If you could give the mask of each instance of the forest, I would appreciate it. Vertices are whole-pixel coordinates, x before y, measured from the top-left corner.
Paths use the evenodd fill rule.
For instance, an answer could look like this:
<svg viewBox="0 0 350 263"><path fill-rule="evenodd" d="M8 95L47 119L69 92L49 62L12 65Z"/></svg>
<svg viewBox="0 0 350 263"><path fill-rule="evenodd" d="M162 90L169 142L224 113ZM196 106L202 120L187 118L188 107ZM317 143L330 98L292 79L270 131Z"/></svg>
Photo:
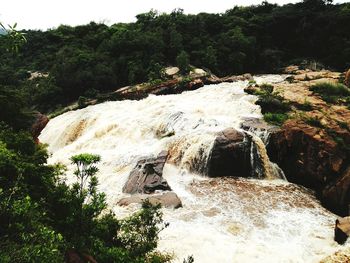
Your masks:
<svg viewBox="0 0 350 263"><path fill-rule="evenodd" d="M135 23L119 23L109 26L95 22L75 27L64 25L44 31L38 30L24 30L19 32L26 40L20 43L13 42L6 31L1 31L0 40L0 201L0 262L63 262L67 251L73 250L82 255L92 256L100 262L167 262L171 256L155 252L159 233L164 225L160 208L145 203L140 212L124 220L117 220L112 212L106 212L105 194L97 192L96 166L88 166L99 162L98 156L91 161L92 156L68 157L75 163L82 159L84 165L94 168L89 176L89 184L84 188L78 182L71 187L62 180L66 168L46 164L48 154L44 145L36 144L29 133L34 111L49 113L83 96L90 98L96 97L100 93L116 90L127 85L161 79L161 69L170 65L187 64L208 70L219 76L223 76L244 73L277 73L283 66L304 61L315 61L326 68L342 71L350 67L350 3L338 4L322 0L305 0L299 3L281 6L264 1L259 6L235 7L221 14L202 13L195 15L186 15L182 9L177 9L169 14L161 13L154 10L138 15ZM32 77L35 72L43 77Z"/></svg>
<svg viewBox="0 0 350 263"><path fill-rule="evenodd" d="M159 13L154 10L138 15L135 23L120 23L109 26L92 22L86 25L73 27L66 25L44 31L32 30L24 31L27 41L17 56L4 52L0 53L0 81L2 86L13 87L20 90L21 95L29 106L44 112L51 111L82 96L93 97L97 94L117 89L124 86L160 78L159 70L167 65L177 65L177 58L181 55L189 64L206 69L219 76L247 73L275 73L283 66L304 61L315 61L334 70L343 71L350 66L350 36L349 32L350 16L350 3L334 4L330 1L316 0L306 0L299 3L280 6L266 2L256 6L240 7L236 6L222 14L201 13L197 15L187 15L179 8L169 14ZM30 78L30 72L41 72L49 75L45 78ZM3 49L6 41L0 39L0 48Z"/></svg>

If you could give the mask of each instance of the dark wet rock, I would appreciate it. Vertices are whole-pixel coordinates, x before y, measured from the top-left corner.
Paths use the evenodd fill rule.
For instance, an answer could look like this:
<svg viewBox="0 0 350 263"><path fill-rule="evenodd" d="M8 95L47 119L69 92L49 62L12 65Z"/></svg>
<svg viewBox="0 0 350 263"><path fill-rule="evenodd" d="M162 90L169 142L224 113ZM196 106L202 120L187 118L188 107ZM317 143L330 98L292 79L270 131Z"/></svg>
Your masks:
<svg viewBox="0 0 350 263"><path fill-rule="evenodd" d="M350 166L348 166L346 170L342 172L338 179L333 183L328 184L323 190L322 193L324 203L329 207L340 207L344 208L342 209L344 213L342 214L348 214L349 216L350 208ZM333 164L336 165L338 164Z"/></svg>
<svg viewBox="0 0 350 263"><path fill-rule="evenodd" d="M157 190L171 190L171 189L166 180L162 176L163 169L169 152L163 151L155 158L147 158L139 160L134 168L131 172L127 181L123 188L123 192L132 194L139 193L147 193L147 194L155 192Z"/></svg>
<svg viewBox="0 0 350 263"><path fill-rule="evenodd" d="M49 119L46 115L42 114L39 112L38 111L35 115L35 120L31 127L31 134L33 138L36 143L39 143L39 139L38 138L41 133L41 132L46 126L49 121Z"/></svg>
<svg viewBox="0 0 350 263"><path fill-rule="evenodd" d="M335 233L334 240L340 244L344 244L346 241L350 234L350 217L343 217L345 218L340 218L336 220L335 227Z"/></svg>
<svg viewBox="0 0 350 263"><path fill-rule="evenodd" d="M211 154L208 161L208 176L212 177L227 176L249 177L251 174L250 149L251 141L248 136L244 133L232 128L229 128L219 133L214 143Z"/></svg>
<svg viewBox="0 0 350 263"><path fill-rule="evenodd" d="M172 192L166 192L161 194L143 195L137 194L139 195L135 195L121 199L118 203L118 205L123 206L127 206L134 203L138 204L142 204L146 199L152 204L154 205L161 204L162 207L171 208L178 208L182 207L182 203L176 193Z"/></svg>

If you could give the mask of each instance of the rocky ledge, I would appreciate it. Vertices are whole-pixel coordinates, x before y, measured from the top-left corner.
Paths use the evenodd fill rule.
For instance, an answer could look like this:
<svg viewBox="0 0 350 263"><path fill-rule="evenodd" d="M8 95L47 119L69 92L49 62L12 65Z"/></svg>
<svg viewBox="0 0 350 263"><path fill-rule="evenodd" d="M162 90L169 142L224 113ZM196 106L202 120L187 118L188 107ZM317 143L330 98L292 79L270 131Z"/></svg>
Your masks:
<svg viewBox="0 0 350 263"><path fill-rule="evenodd" d="M164 207L177 209L176 208L182 207L181 201L175 193L171 191L171 188L167 182L163 177L163 169L168 156L168 151L163 151L156 157L141 158L130 173L129 177L123 188L123 192L131 195L131 196L120 199L117 204L121 206L127 206L131 204L142 204L146 199L153 205L161 204Z"/></svg>
<svg viewBox="0 0 350 263"><path fill-rule="evenodd" d="M319 71L301 70L296 67L288 71L291 75L287 80L270 87L273 99L278 99L280 104L264 99L269 103L288 110L282 114L278 110L276 115L285 115L287 119L280 128L271 133L267 149L270 159L281 167L289 181L305 186L314 190L321 201L330 210L340 215L348 215L349 211L350 197L350 108L346 103L347 98L340 97L338 101L331 101L312 91L314 85L320 83L332 83L336 85L341 78L343 74L325 70ZM253 90L260 87L251 87Z"/></svg>

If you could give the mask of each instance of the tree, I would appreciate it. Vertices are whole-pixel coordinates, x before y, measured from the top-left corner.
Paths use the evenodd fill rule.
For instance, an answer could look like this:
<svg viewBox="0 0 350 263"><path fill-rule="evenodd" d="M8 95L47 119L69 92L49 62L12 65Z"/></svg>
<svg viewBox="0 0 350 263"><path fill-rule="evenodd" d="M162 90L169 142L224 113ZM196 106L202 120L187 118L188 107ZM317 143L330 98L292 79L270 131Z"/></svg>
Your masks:
<svg viewBox="0 0 350 263"><path fill-rule="evenodd" d="M101 159L99 155L95 155L87 153L81 153L83 154L76 155L71 157L70 159L77 167L77 168L74 173L77 177L79 181L79 184L80 194L82 194L86 181L90 178L92 181L94 176L98 171L98 168L95 166L100 160Z"/></svg>
<svg viewBox="0 0 350 263"><path fill-rule="evenodd" d="M17 53L20 47L27 41L23 33L21 33L16 30L17 24L16 22L13 26L8 25L9 28L7 29L0 21L0 29L2 29L3 33L2 35L5 36L6 40L6 47L7 51L14 53Z"/></svg>
<svg viewBox="0 0 350 263"><path fill-rule="evenodd" d="M182 73L188 73L190 69L189 63L189 57L187 53L188 52L182 51L181 51L179 55L176 57L176 61L177 65Z"/></svg>

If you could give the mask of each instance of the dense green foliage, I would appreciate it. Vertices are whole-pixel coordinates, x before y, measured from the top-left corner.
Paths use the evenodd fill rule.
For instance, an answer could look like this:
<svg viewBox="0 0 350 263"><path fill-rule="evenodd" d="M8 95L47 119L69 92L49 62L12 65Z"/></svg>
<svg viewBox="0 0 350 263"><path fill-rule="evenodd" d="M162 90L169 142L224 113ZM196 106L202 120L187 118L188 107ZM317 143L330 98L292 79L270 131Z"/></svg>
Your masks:
<svg viewBox="0 0 350 263"><path fill-rule="evenodd" d="M139 212L123 220L117 220L114 214L108 210L104 194L97 191L98 180L95 175L98 171L97 164L100 160L100 156L88 154L82 154L71 157L71 161L78 166L75 172L78 182L70 186L64 182L65 168L61 165L46 165L48 155L44 145L36 144L28 131L32 121L32 112L24 107L26 103L22 93L17 89L19 84L15 79L0 79L0 101L2 106L0 124L0 263L23 263L36 262L49 263L64 262L66 255L73 253L79 256L93 257L99 262L138 262L166 262L170 260L170 256L161 254L155 251L157 244L159 231L164 227L160 207L145 202ZM20 34L13 32L1 38L5 38L8 45L18 47L17 38L22 38ZM8 48L8 55L16 56L16 49ZM49 81L49 77L38 81ZM44 92L50 92L43 87Z"/></svg>
<svg viewBox="0 0 350 263"><path fill-rule="evenodd" d="M1 123L0 136L0 255L1 262L62 262L66 250L72 249L92 255L100 262L142 262L146 261L163 262L167 260L168 256L151 253L157 246L157 238L162 220L162 215L158 207L145 203L142 210L128 219L121 221L117 220L112 213L106 211L105 195L97 191L97 178L93 175L98 169L94 166L90 166L100 160L95 156L88 154L72 157L72 161L76 163L82 162L76 173L79 179L84 178L83 186L80 181L70 186L66 185L61 179L64 170L59 166L46 165L47 154L45 148L41 145L36 145L30 135L24 131L16 131Z"/></svg>
<svg viewBox="0 0 350 263"><path fill-rule="evenodd" d="M305 60L315 60L338 70L343 70L350 66L350 3L334 5L330 1L314 0L305 0L299 3L280 6L264 2L260 5L247 7L234 7L222 14L213 14L201 13L197 15L186 15L179 9L169 14L160 14L154 11L138 15L136 22L127 24L121 23L110 26L93 22L87 25L73 27L64 25L43 32L32 30L26 31L27 43L19 56L4 53L0 53L0 78L7 85L19 85L22 93L30 105L42 111L49 111L81 96L88 97L127 85L160 78L160 69L165 66L179 64L186 72L188 63L198 67L207 68L217 75L223 75L247 72L271 72L284 65ZM50 72L49 78L35 78L28 81L28 71ZM5 41L0 40L0 47L6 45Z"/></svg>

